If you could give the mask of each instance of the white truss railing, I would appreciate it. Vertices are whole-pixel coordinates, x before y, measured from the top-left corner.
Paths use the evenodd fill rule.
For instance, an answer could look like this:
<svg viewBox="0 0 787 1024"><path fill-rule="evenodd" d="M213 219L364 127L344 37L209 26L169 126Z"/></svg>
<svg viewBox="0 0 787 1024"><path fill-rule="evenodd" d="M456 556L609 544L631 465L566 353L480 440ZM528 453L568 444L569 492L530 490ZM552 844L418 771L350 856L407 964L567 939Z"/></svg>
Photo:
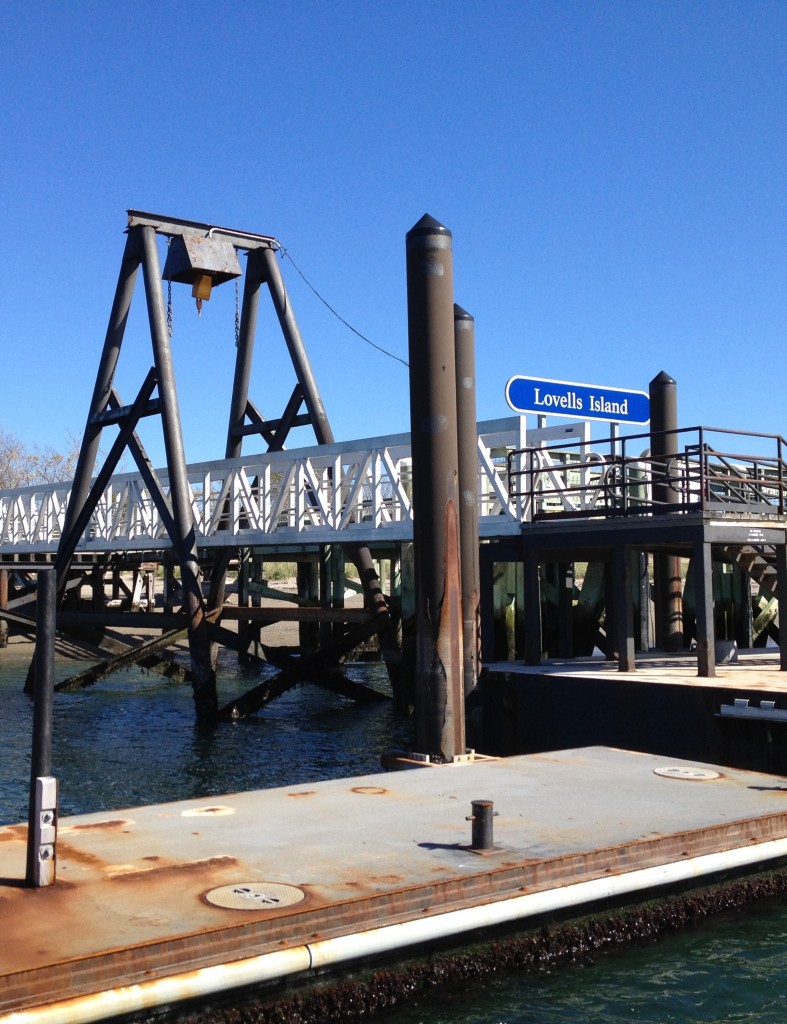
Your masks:
<svg viewBox="0 0 787 1024"><path fill-rule="evenodd" d="M192 465L187 469L197 541L199 547L293 545L316 543L403 541L412 539L411 472L412 463L409 434L403 434ZM80 552L164 549L171 545L154 500L139 473L125 473L111 478L76 550ZM508 492L507 454L523 445L519 420L512 418L479 424L478 467L479 532L483 538L518 534L525 511L520 499L511 499ZM54 552L58 547L71 485L66 483L0 491L0 556ZM170 493L166 472L156 473L164 493Z"/></svg>

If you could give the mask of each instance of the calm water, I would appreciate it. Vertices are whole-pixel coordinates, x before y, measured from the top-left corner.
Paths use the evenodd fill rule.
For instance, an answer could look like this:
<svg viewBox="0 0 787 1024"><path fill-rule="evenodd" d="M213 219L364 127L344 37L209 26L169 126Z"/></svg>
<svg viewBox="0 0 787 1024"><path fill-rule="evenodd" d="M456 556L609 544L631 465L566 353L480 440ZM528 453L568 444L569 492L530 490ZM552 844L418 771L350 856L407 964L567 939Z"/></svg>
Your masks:
<svg viewBox="0 0 787 1024"><path fill-rule="evenodd" d="M360 708L310 685L290 692L250 719L221 727L208 738L194 733L191 688L136 671L123 672L81 693L56 695L53 762L61 787L61 814L66 815L367 773L379 771L380 750L410 744L412 723L385 703ZM441 991L377 1019L387 1024L563 1024L569 1022L664 1024L783 1024L787 1017L787 908L769 905L713 922L703 929L606 955L586 964L534 975L501 977L473 987L472 991ZM20 690L28 660L10 649L0 652L0 823L24 821L27 813L31 704ZM221 664L220 698L225 701L260 682L259 671L242 671L231 654ZM384 668L366 665L349 667L347 672L380 689L386 689ZM76 670L72 661L57 664L58 679Z"/></svg>

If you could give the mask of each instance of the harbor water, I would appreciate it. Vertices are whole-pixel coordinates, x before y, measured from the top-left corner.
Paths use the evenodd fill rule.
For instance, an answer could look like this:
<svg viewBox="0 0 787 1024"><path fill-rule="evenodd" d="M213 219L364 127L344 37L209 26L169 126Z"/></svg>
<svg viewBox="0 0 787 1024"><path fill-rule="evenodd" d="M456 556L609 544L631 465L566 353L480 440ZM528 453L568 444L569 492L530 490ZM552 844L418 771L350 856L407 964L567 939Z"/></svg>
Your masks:
<svg viewBox="0 0 787 1024"><path fill-rule="evenodd" d="M378 772L380 751L411 744L413 722L387 702L361 706L308 684L290 691L256 715L205 735L195 732L190 688L135 669L120 673L77 694L56 694L52 769L61 782L61 816ZM377 1018L387 1024L563 1024L569 1022L711 1024L781 1024L787 1016L787 907L777 902L756 904L745 911L717 917L700 927L656 941L626 946L579 962L535 973L499 975L461 987L437 989ZM32 705L22 691L30 650L10 648L0 654L0 824L25 821L27 813ZM259 683L261 670L240 668L231 654L222 655L220 693L223 702ZM360 664L347 667L347 675L386 691L385 669L379 664ZM64 678L81 667L70 661L57 661L56 678Z"/></svg>

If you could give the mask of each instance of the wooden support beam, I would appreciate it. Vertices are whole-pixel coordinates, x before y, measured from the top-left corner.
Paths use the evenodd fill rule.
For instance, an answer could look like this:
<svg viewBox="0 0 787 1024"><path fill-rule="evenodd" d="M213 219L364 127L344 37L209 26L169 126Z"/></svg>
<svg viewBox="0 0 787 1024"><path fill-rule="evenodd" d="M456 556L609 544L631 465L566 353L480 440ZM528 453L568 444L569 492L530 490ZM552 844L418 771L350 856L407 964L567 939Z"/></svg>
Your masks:
<svg viewBox="0 0 787 1024"><path fill-rule="evenodd" d="M141 659L171 645L187 636L188 628L181 628L163 634L159 637L141 644L113 658L104 661L86 670L56 684L54 688L57 692L80 690L121 669L139 663Z"/></svg>

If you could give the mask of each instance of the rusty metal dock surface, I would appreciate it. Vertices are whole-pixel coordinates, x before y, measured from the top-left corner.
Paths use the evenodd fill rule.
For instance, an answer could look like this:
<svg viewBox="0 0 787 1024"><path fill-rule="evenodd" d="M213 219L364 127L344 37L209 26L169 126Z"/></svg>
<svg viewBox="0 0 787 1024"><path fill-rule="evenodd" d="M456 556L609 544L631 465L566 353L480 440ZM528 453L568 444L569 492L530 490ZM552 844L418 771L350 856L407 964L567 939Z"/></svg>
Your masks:
<svg viewBox="0 0 787 1024"><path fill-rule="evenodd" d="M603 879L642 874L633 891L659 883L643 869L691 862L698 877L712 868L714 854L744 850L742 863L754 865L787 854L787 778L700 765L602 747L589 748L390 773L68 818L59 823L57 885L39 890L24 889L26 825L0 828L0 1021L29 1019L15 1011L223 964L407 922L429 920L466 908L481 907ZM494 800L494 852L482 855L469 850L471 800ZM234 906L216 906L206 896L219 888Z"/></svg>

